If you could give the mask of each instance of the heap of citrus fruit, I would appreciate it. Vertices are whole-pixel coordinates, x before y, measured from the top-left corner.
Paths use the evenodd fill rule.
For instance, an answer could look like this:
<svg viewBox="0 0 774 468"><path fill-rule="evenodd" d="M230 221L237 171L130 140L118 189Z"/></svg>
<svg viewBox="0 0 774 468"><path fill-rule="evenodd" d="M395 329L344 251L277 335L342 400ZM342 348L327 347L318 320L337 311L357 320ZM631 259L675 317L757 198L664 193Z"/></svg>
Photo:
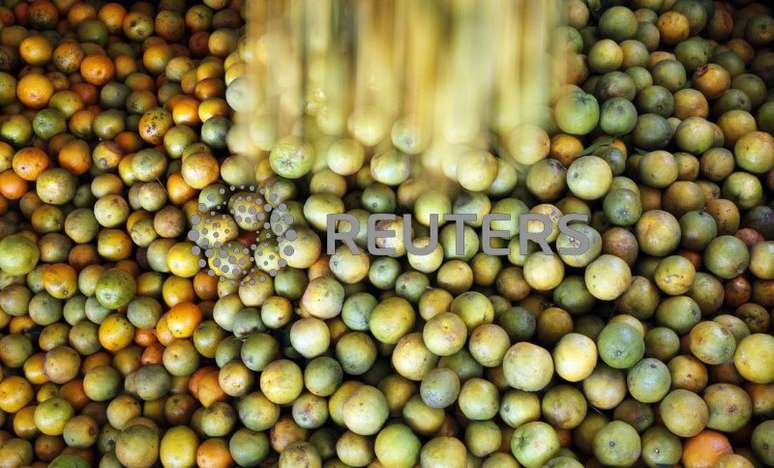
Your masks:
<svg viewBox="0 0 774 468"><path fill-rule="evenodd" d="M564 0L559 7L567 22L556 29L565 84L555 87L544 123L520 126L446 160L443 170L457 188L441 190L417 171L415 147L395 128L377 145L343 129L332 135L307 118L303 137L275 135L260 122L240 121L235 112L250 102L249 42L244 39L245 0L115 2L64 0L2 0L0 18L0 467L51 466L150 467L227 466L484 468L614 466L750 467L774 464L774 205L774 22L770 3L744 0ZM395 255L354 254L345 244L326 255L327 215L347 213L361 222L355 241L365 248L370 213L412 213L411 240L403 232L402 218L380 223L398 235L376 241ZM588 250L574 255L556 253L578 242L554 226L526 225L527 230L548 231L551 254L531 243L521 252L519 214L586 215L589 222L571 225L589 240ZM453 222L438 226L437 246L426 254L407 253L406 244L430 245L432 215L474 214L459 231ZM489 213L511 217L490 226L509 235L492 241L509 255L483 253L482 219Z"/></svg>

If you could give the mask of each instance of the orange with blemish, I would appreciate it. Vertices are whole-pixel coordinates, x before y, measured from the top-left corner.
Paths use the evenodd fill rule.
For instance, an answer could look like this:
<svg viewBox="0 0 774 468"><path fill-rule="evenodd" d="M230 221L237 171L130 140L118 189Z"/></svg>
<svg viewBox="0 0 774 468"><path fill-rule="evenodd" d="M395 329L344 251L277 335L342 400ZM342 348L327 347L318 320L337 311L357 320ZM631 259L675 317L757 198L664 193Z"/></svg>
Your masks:
<svg viewBox="0 0 774 468"><path fill-rule="evenodd" d="M46 291L53 297L57 299L67 299L73 296L78 292L77 281L77 273L73 267L65 263L54 263L46 266L43 271L43 285Z"/></svg>
<svg viewBox="0 0 774 468"><path fill-rule="evenodd" d="M98 11L97 16L102 23L106 26L109 32L114 34L120 32L122 28L124 18L127 12L126 8L119 3L111 2L102 6Z"/></svg>
<svg viewBox="0 0 774 468"><path fill-rule="evenodd" d="M134 337L135 327L126 319L125 315L116 313L109 316L103 320L99 327L98 336L100 344L107 350L112 352L116 352L126 347L132 343Z"/></svg>
<svg viewBox="0 0 774 468"><path fill-rule="evenodd" d="M113 78L115 71L115 67L112 61L108 56L100 54L93 54L85 57L82 61L80 67L80 75L89 83L97 86L101 86L107 83Z"/></svg>
<svg viewBox="0 0 774 468"><path fill-rule="evenodd" d="M25 147L16 152L13 158L12 165L14 172L22 178L28 181L35 181L40 173L47 169L50 165L50 161L46 153L41 149L34 147Z"/></svg>
<svg viewBox="0 0 774 468"><path fill-rule="evenodd" d="M202 320L203 316L200 307L193 303L189 302L185 302L174 305L166 314L168 327L173 337L178 338L187 338L192 336L195 329Z"/></svg>
<svg viewBox="0 0 774 468"><path fill-rule="evenodd" d="M54 86L49 78L39 73L28 73L19 80L17 86L17 97L22 104L27 107L33 109L43 109L48 103L55 90Z"/></svg>

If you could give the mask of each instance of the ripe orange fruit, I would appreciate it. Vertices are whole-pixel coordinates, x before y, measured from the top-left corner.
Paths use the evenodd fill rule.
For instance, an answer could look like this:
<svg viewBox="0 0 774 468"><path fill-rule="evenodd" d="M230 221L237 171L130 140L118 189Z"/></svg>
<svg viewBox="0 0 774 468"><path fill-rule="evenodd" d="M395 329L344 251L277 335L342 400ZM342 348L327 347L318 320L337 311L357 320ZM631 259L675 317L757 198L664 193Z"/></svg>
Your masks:
<svg viewBox="0 0 774 468"><path fill-rule="evenodd" d="M167 313L167 324L173 337L178 338L186 338L192 336L193 332L203 318L202 312L199 306L190 302L175 304Z"/></svg>
<svg viewBox="0 0 774 468"><path fill-rule="evenodd" d="M683 447L682 461L685 468L711 468L720 456L734 452L727 437L722 433L710 430L705 430L686 441Z"/></svg>
<svg viewBox="0 0 774 468"><path fill-rule="evenodd" d="M25 147L16 152L13 158L12 165L15 173L27 181L35 181L40 173L49 167L50 161L46 153L41 149L34 147Z"/></svg>
<svg viewBox="0 0 774 468"><path fill-rule="evenodd" d="M34 109L40 109L46 106L54 92L54 86L49 78L39 73L29 73L20 79L17 85L17 97L24 106Z"/></svg>
<svg viewBox="0 0 774 468"><path fill-rule="evenodd" d="M100 54L93 54L87 56L81 61L80 72L85 81L97 86L101 86L107 83L113 78L115 71L115 67L112 60L108 56Z"/></svg>

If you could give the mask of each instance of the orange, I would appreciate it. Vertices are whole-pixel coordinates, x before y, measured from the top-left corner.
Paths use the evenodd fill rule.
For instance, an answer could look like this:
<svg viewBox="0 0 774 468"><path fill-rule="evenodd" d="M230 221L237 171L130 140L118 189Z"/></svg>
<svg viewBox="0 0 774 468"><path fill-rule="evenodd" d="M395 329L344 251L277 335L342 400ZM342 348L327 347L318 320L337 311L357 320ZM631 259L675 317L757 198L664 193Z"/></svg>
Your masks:
<svg viewBox="0 0 774 468"><path fill-rule="evenodd" d="M197 193L195 189L194 189L186 183L180 172L176 172L167 177L167 189L169 200L176 205L181 205L195 197Z"/></svg>
<svg viewBox="0 0 774 468"><path fill-rule="evenodd" d="M101 22L105 25L110 33L116 33L121 31L124 18L128 11L120 3L111 2L102 6L98 11L97 16Z"/></svg>
<svg viewBox="0 0 774 468"><path fill-rule="evenodd" d="M154 343L149 346L145 348L143 352L141 357L141 361L142 365L161 364L163 355L164 347L159 343Z"/></svg>
<svg viewBox="0 0 774 468"><path fill-rule="evenodd" d="M31 109L40 109L46 106L54 92L54 86L49 78L39 73L29 73L19 80L17 86L17 97L22 104Z"/></svg>
<svg viewBox="0 0 774 468"><path fill-rule="evenodd" d="M197 98L201 100L205 100L211 98L218 98L224 96L226 87L224 80L217 78L207 78L197 83L194 89L194 93Z"/></svg>
<svg viewBox="0 0 774 468"><path fill-rule="evenodd" d="M196 75L196 69L190 69L184 72L183 71L180 81L182 91L186 94L193 94L195 87L198 82Z"/></svg>
<svg viewBox="0 0 774 468"><path fill-rule="evenodd" d="M70 86L70 81L68 77L64 74L55 70L50 72L46 73L46 77L50 80L53 86L55 91L61 91L66 89Z"/></svg>
<svg viewBox="0 0 774 468"><path fill-rule="evenodd" d="M224 64L220 59L212 57L208 57L200 63L196 68L196 80L199 82L209 78L215 78L222 77L224 70Z"/></svg>
<svg viewBox="0 0 774 468"><path fill-rule="evenodd" d="M82 109L76 112L69 118L68 127L71 133L79 137L90 137L92 134L92 124L96 114L88 109Z"/></svg>
<svg viewBox="0 0 774 468"><path fill-rule="evenodd" d="M80 71L81 75L87 82L97 86L101 86L107 83L113 78L115 71L115 67L112 61L108 56L100 54L93 54L85 57L81 62Z"/></svg>
<svg viewBox="0 0 774 468"><path fill-rule="evenodd" d="M711 468L720 456L734 452L727 437L719 432L709 430L705 430L685 442L683 448L682 462L685 468Z"/></svg>
<svg viewBox="0 0 774 468"><path fill-rule="evenodd" d="M213 117L222 116L229 116L229 107L227 103L224 99L217 97L211 97L203 100L199 106L198 112L199 114L199 118L203 123Z"/></svg>
<svg viewBox="0 0 774 468"><path fill-rule="evenodd" d="M57 299L66 299L72 297L78 292L77 287L77 273L73 267L64 263L48 264L43 271L43 285L46 291L53 297Z"/></svg>
<svg viewBox="0 0 774 468"><path fill-rule="evenodd" d="M144 146L144 143L140 137L136 133L129 131L123 131L114 137L114 141L125 153L136 152Z"/></svg>
<svg viewBox="0 0 774 468"><path fill-rule="evenodd" d="M18 411L13 417L12 425L14 433L19 437L29 439L33 438L39 434L40 432L35 425L34 418L34 413L36 406L27 406Z"/></svg>
<svg viewBox="0 0 774 468"><path fill-rule="evenodd" d="M750 460L744 456L739 454L734 454L732 453L723 455L717 459L716 463L713 468L754 468L754 466Z"/></svg>
<svg viewBox="0 0 774 468"><path fill-rule="evenodd" d="M25 362L23 366L24 376L29 382L35 385L40 385L45 383L49 380L44 371L45 353L39 352L29 357Z"/></svg>
<svg viewBox="0 0 774 468"><path fill-rule="evenodd" d="M198 369L189 377L187 386L189 391L193 396L198 398L198 393L199 385L204 376L211 372L219 373L219 369L212 366L202 367Z"/></svg>
<svg viewBox="0 0 774 468"><path fill-rule="evenodd" d="M94 6L86 2L78 2L69 9L67 16L68 21L73 25L76 25L84 21L98 18L97 17L97 12Z"/></svg>
<svg viewBox="0 0 774 468"><path fill-rule="evenodd" d="M154 25L156 33L167 41L180 41L185 35L185 25L183 17L179 14L170 10L162 11L156 16Z"/></svg>
<svg viewBox="0 0 774 468"><path fill-rule="evenodd" d="M216 276L208 274L206 271L202 270L193 278L193 287L196 294L201 300L214 300L218 297L217 290L218 279Z"/></svg>
<svg viewBox="0 0 774 468"><path fill-rule="evenodd" d="M134 327L126 318L123 314L116 313L109 316L103 320L99 327L98 336L100 344L107 350L113 352L117 352L132 343L134 336Z"/></svg>
<svg viewBox="0 0 774 468"><path fill-rule="evenodd" d="M130 259L126 259L120 261L115 264L115 268L123 270L129 273L134 277L138 276L140 272L139 267L135 261Z"/></svg>
<svg viewBox="0 0 774 468"><path fill-rule="evenodd" d="M156 84L152 77L144 73L134 73L128 76L125 83L131 90L136 91L155 91Z"/></svg>
<svg viewBox="0 0 774 468"><path fill-rule="evenodd" d="M163 73L167 64L173 57L173 53L171 49L167 44L162 42L162 43L152 45L146 48L142 58L144 67L150 72L156 75Z"/></svg>
<svg viewBox="0 0 774 468"><path fill-rule="evenodd" d="M48 156L43 150L35 147L26 147L17 151L13 158L12 165L15 173L27 181L35 181L40 173L49 167L50 163Z"/></svg>
<svg viewBox="0 0 774 468"><path fill-rule="evenodd" d="M656 25L659 30L662 42L669 45L673 45L685 39L687 39L690 33L690 25L687 17L681 13L674 11L667 11L658 18Z"/></svg>
<svg viewBox="0 0 774 468"><path fill-rule="evenodd" d="M173 126L173 121L171 113L162 108L156 108L144 113L140 119L138 126L138 130L141 137L147 142L153 145L157 145L163 143L163 138L167 130Z"/></svg>
<svg viewBox="0 0 774 468"><path fill-rule="evenodd" d="M9 331L12 333L23 333L28 331L38 326L29 316L25 315L26 316L18 316L12 318L9 324Z"/></svg>
<svg viewBox="0 0 774 468"><path fill-rule="evenodd" d="M127 55L123 54L117 56L113 58L116 71L116 77L122 80L128 77L133 73L138 72L138 66L136 61L131 57Z"/></svg>
<svg viewBox="0 0 774 468"><path fill-rule="evenodd" d="M167 319L167 314L165 314L160 317L156 324L155 333L158 342L165 346L172 342L175 338L170 331Z"/></svg>
<svg viewBox="0 0 774 468"><path fill-rule="evenodd" d="M156 340L155 330L151 329L139 329L141 330L136 330L135 335L134 342L140 346L147 347L152 345L158 342L157 338Z"/></svg>
<svg viewBox="0 0 774 468"><path fill-rule="evenodd" d="M197 449L196 456L196 461L198 466L212 468L227 468L233 466L233 462L226 440L217 438L205 440Z"/></svg>
<svg viewBox="0 0 774 468"><path fill-rule="evenodd" d="M10 200L16 200L22 197L27 191L27 182L18 175L11 169L8 169L0 174L0 193L6 198Z"/></svg>
<svg viewBox="0 0 774 468"><path fill-rule="evenodd" d="M105 169L111 169L117 167L124 155L124 151L115 142L109 141L103 141L95 146L92 152L92 159L98 168Z"/></svg>
<svg viewBox="0 0 774 468"><path fill-rule="evenodd" d="M65 444L61 437L44 435L46 434L40 434L35 440L34 446L35 456L44 462L50 462L66 448ZM41 468L48 465L46 463L42 463Z"/></svg>
<svg viewBox="0 0 774 468"><path fill-rule="evenodd" d="M85 407L91 400L86 396L83 385L83 379L74 379L62 385L59 390L59 396L71 404L76 411L79 411Z"/></svg>
<svg viewBox="0 0 774 468"><path fill-rule="evenodd" d="M73 136L67 133L62 133L54 136L48 141L47 154L58 153L64 145L73 140L74 138Z"/></svg>
<svg viewBox="0 0 774 468"><path fill-rule="evenodd" d="M189 156L184 158L181 169L181 173L186 184L195 189L202 189L215 182L218 178L220 174L220 166L216 158L212 155L207 153L201 152Z"/></svg>
<svg viewBox="0 0 774 468"><path fill-rule="evenodd" d="M70 89L79 95L85 106L87 106L85 110L87 110L95 114L101 111L98 107L94 107L97 102L99 92L96 86L90 83L84 82L78 82L71 85Z"/></svg>
<svg viewBox="0 0 774 468"><path fill-rule="evenodd" d="M60 148L58 155L59 165L75 175L80 175L86 173L91 167L92 162L91 153L88 143L83 140L77 139L73 139Z"/></svg>
<svg viewBox="0 0 774 468"><path fill-rule="evenodd" d="M19 52L22 59L28 64L36 66L43 66L51 60L53 49L51 42L44 36L40 35L32 35L24 39L19 46Z"/></svg>
<svg viewBox="0 0 774 468"><path fill-rule="evenodd" d="M551 145L549 153L549 157L556 159L561 162L563 166L568 167L571 163L583 149L583 143L577 137L566 134L558 134L551 138Z"/></svg>
<svg viewBox="0 0 774 468"><path fill-rule="evenodd" d="M712 99L719 97L731 86L731 77L728 71L719 65L713 63L709 63L698 68L693 75L692 86L702 92L707 98Z"/></svg>
<svg viewBox="0 0 774 468"><path fill-rule="evenodd" d="M193 288L192 281L188 278L183 278L175 275L167 277L162 286L162 296L166 304L171 307L179 303L195 301L195 293Z"/></svg>
<svg viewBox="0 0 774 468"><path fill-rule="evenodd" d="M178 338L186 338L192 336L195 329L202 320L203 316L201 309L197 305L190 302L185 302L174 305L166 314L168 326L173 337Z"/></svg>
<svg viewBox="0 0 774 468"><path fill-rule="evenodd" d="M130 237L127 233L119 229L104 229L98 234L97 241L97 249L99 254L106 259L116 261L122 260L128 258L131 254L133 245Z"/></svg>
<svg viewBox="0 0 774 468"><path fill-rule="evenodd" d="M198 383L197 398L203 406L208 407L216 402L227 400L228 396L222 389L219 384L218 377L219 372L209 372L204 375Z"/></svg>
<svg viewBox="0 0 774 468"><path fill-rule="evenodd" d="M190 36L188 46L194 56L198 57L202 57L208 54L209 50L209 38L210 34L206 31L197 31Z"/></svg>
<svg viewBox="0 0 774 468"><path fill-rule="evenodd" d="M176 99L172 107L172 113L173 119L176 125L185 125L194 126L201 123L199 116L199 101L194 98L182 95L180 99Z"/></svg>
<svg viewBox="0 0 774 468"><path fill-rule="evenodd" d="M88 356L83 359L81 366L81 372L85 374L87 372L97 367L104 366L110 366L113 358L111 354L110 354L105 351L97 351L97 352Z"/></svg>
<svg viewBox="0 0 774 468"><path fill-rule="evenodd" d="M36 0L28 4L26 15L30 25L38 29L49 29L55 27L59 18L59 10L55 4L47 0Z"/></svg>
<svg viewBox="0 0 774 468"><path fill-rule="evenodd" d="M32 401L33 393L32 385L22 377L18 376L10 376L0 381L0 410L9 413L15 413Z"/></svg>
<svg viewBox="0 0 774 468"><path fill-rule="evenodd" d="M225 57L237 47L237 36L233 30L223 28L213 31L211 34L208 41L208 47L211 55L219 57Z"/></svg>
<svg viewBox="0 0 774 468"><path fill-rule="evenodd" d="M735 38L728 41L725 45L727 47L740 56L745 63L749 63L755 55L755 50L748 42L743 39L739 38Z"/></svg>

